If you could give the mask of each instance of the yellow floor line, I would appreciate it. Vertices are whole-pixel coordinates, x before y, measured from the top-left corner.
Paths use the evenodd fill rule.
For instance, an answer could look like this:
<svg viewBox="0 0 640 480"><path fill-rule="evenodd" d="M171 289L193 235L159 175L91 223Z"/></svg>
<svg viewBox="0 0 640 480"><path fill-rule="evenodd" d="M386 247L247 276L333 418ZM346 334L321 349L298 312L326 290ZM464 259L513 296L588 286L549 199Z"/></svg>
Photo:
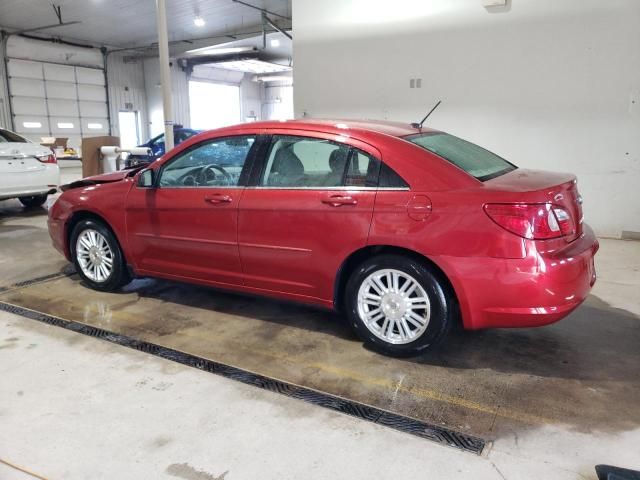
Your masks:
<svg viewBox="0 0 640 480"><path fill-rule="evenodd" d="M305 367L316 368L324 372L343 378L354 380L364 384L380 387L393 391L400 391L417 397L449 404L529 424L547 424L556 423L551 419L541 416L499 407L494 407L432 389L414 386L404 386L385 378L368 376L354 371L320 362L306 362L297 357L287 355L259 349L251 348L250 351L265 356L282 360Z"/></svg>

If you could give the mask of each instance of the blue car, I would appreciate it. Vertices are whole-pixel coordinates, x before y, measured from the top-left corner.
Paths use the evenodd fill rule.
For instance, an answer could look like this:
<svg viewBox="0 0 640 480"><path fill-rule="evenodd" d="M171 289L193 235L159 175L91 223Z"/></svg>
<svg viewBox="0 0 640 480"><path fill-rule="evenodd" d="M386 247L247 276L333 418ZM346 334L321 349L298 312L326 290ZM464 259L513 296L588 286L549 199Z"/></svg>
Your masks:
<svg viewBox="0 0 640 480"><path fill-rule="evenodd" d="M151 155L129 155L125 162L125 168L132 168L140 165L147 164L162 156L165 152L165 148L164 133L151 139L147 142L138 146L151 149ZM174 145L178 145L189 138L201 132L200 130L196 130L179 126L174 126Z"/></svg>

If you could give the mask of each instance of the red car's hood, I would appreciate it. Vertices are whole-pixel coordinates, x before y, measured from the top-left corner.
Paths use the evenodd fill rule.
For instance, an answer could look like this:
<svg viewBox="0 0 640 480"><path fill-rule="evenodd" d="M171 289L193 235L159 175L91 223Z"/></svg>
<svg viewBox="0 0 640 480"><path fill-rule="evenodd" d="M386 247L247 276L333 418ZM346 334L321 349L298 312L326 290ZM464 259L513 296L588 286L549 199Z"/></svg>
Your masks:
<svg viewBox="0 0 640 480"><path fill-rule="evenodd" d="M125 170L102 174L89 177L61 186L60 189L63 191L76 188L81 188L87 186L106 183L111 183L121 181L126 178L134 175L139 169L134 169L132 170Z"/></svg>

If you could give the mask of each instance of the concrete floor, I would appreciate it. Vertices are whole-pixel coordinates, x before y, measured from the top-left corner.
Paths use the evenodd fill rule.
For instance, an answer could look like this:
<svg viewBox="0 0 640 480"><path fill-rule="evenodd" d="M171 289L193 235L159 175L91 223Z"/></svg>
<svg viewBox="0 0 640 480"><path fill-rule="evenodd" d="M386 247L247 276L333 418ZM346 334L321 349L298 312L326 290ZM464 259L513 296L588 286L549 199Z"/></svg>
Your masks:
<svg viewBox="0 0 640 480"><path fill-rule="evenodd" d="M430 478L595 478L592 467L600 462L640 469L640 278L640 242L602 240L596 264L600 276L592 295L572 316L551 327L523 330L497 330L453 335L443 347L428 355L408 360L389 359L365 350L337 315L289 304L150 279L136 280L119 294L98 293L83 287L75 275L1 292L0 300L128 335L476 435L492 441L481 458L310 405L77 334L7 314L0 314L0 456L50 478L178 478L202 480L217 478L338 478L426 476ZM16 201L0 202L0 288L62 270L67 263L49 246L45 209L25 212ZM30 477L0 464L0 479ZM78 172L64 169L67 181Z"/></svg>

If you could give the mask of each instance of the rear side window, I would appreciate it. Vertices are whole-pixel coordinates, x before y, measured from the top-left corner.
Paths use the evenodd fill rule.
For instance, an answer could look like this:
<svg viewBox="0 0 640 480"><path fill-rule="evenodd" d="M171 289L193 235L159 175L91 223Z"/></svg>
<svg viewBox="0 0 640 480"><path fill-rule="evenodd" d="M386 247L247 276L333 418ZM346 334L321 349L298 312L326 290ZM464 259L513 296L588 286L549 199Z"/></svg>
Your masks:
<svg viewBox="0 0 640 480"><path fill-rule="evenodd" d="M274 135L271 140L265 167L258 184L264 186L286 188L311 188L334 187L374 188L378 186L392 188L408 188L407 183L377 158L357 148L330 140L298 136Z"/></svg>
<svg viewBox="0 0 640 480"><path fill-rule="evenodd" d="M12 132L6 130L0 129L0 143L28 143L28 140Z"/></svg>
<svg viewBox="0 0 640 480"><path fill-rule="evenodd" d="M346 145L327 140L304 137L275 135L272 139L265 170L260 185L275 187L332 187L341 186L348 158L350 148Z"/></svg>
<svg viewBox="0 0 640 480"><path fill-rule="evenodd" d="M431 132L413 135L403 138L439 156L460 168L480 181L485 181L500 176L513 170L517 167L495 154L470 142L442 132Z"/></svg>
<svg viewBox="0 0 640 480"><path fill-rule="evenodd" d="M378 175L380 162L374 157L360 150L352 148L347 169L345 173L343 185L347 186L362 187L376 187L378 183Z"/></svg>
<svg viewBox="0 0 640 480"><path fill-rule="evenodd" d="M380 188L409 188L408 183L386 164L382 163L380 170L379 185Z"/></svg>

